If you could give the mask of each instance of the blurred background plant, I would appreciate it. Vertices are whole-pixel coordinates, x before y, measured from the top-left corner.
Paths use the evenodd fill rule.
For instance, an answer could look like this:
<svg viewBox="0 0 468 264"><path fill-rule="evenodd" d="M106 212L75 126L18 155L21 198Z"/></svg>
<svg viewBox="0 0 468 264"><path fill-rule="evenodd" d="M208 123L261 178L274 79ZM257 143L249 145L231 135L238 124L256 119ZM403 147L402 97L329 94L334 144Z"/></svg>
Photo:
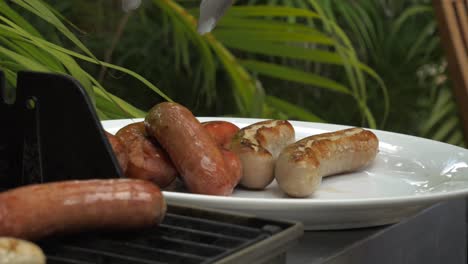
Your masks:
<svg viewBox="0 0 468 264"><path fill-rule="evenodd" d="M93 64L106 66L129 75L141 82L167 100L171 100L157 88L137 73L118 66L99 61L93 54L63 23L64 19L61 14L57 13L45 3L41 1L14 1L8 2L0 0L0 69L4 71L9 87L16 87L16 76L18 71L27 70L71 75L81 83L95 104L100 118L138 117L145 113L104 89L100 83L77 63L76 59ZM34 15L48 31L45 36L25 18ZM14 8L27 13L23 15L17 12ZM11 91L9 95L15 95Z"/></svg>
<svg viewBox="0 0 468 264"><path fill-rule="evenodd" d="M320 0L321 4L329 16L334 18L339 25L343 25L352 40L355 47L359 47L359 57L380 75L387 86L392 104L386 129L399 132L426 137L458 145L464 145L462 130L455 103L452 96L451 84L447 77L447 67L437 30L436 20L430 0L414 0L344 1L334 0L330 1ZM369 99L371 106L377 107L380 101L377 97L373 97Z"/></svg>
<svg viewBox="0 0 468 264"><path fill-rule="evenodd" d="M440 46L433 12L429 0L370 0L352 1L330 0L238 0L211 35L199 36L195 30L198 0L77 0L69 1L49 0L46 5L41 0L21 1L0 0L3 6L9 5L12 11L0 7L0 14L30 34L68 50L59 50L60 55L49 54L47 46L8 35L1 35L0 48L13 49L7 41L18 41L29 47L21 56L46 66L47 71L67 73L79 78L94 96L102 119L140 116L154 104L166 99L163 94L189 107L197 116L234 116L280 118L364 126L428 137L461 145L463 140L446 74L446 66ZM0 67L6 70L12 83L15 71L28 68L29 63L20 64L4 53L0 60ZM28 49L37 49L44 54L34 56ZM96 57L109 64L104 66ZM9 15L14 10L21 15Z"/></svg>

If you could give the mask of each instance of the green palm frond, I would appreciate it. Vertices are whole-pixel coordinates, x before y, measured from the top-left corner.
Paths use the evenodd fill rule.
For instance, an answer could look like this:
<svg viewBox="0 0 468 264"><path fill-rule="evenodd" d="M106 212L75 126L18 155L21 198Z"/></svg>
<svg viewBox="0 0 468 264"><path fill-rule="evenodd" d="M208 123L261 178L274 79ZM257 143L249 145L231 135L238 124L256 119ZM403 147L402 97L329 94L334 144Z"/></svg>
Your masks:
<svg viewBox="0 0 468 264"><path fill-rule="evenodd" d="M66 49L43 38L37 29L20 15L3 0L0 0L0 69L6 72L7 80L10 84L15 85L16 73L22 70L30 70L44 72L51 72L70 75L80 82L94 102L101 118L141 117L145 113L125 101L113 95L103 88L101 84L77 63L76 58L81 60L100 65L105 65L131 75L168 100L171 100L156 87L139 75L127 69L99 61L91 52L64 24L61 17L55 16L56 12L40 0L26 1L11 1L25 11L30 12L47 22L67 39L79 50L84 53L75 52L71 49Z"/></svg>
<svg viewBox="0 0 468 264"><path fill-rule="evenodd" d="M354 46L360 47L358 51L358 57L362 58L382 79L380 81L388 87L389 96L393 103L385 129L414 135L427 137L455 144L460 144L462 135L454 101L451 95L451 90L446 81L439 81L447 78L444 55L441 48L432 6L430 2L425 0L407 1L375 1L367 0L358 2L334 0L316 0L318 7L327 10L323 12L329 14L347 33ZM372 106L380 103L380 95L372 91L376 90L375 84L368 82L368 99Z"/></svg>
<svg viewBox="0 0 468 264"><path fill-rule="evenodd" d="M219 47L219 44L211 45L216 40L231 51L231 61L224 62L217 52L216 48L212 49L230 74L234 73L233 69L248 69L260 82L263 76L291 82L299 83L313 89L317 88L349 95L351 99L355 99L357 108L361 109L363 117L365 121L362 125L366 124L371 127L377 127L374 117L367 105L366 98L365 75L368 71L369 76L378 78L377 74L358 60L356 53L343 32L337 32L338 27L322 14L308 9L284 6L266 5L258 5L254 6L236 6L231 8L219 22L217 27L212 34L205 37L212 47ZM329 65L329 67L340 67L350 73L349 83L342 83L313 70L318 65ZM314 27L307 23L298 22L303 19L330 24L333 32L327 31L320 27ZM259 106L259 97L251 98L256 93L238 91L247 102L255 102ZM197 16L198 9L190 9L190 14ZM263 109L267 109L272 100L266 100ZM269 87L264 87L266 94L269 95ZM384 103L388 106L388 101L385 95ZM294 115L294 111L289 111L290 115ZM288 19L293 16L294 20ZM303 65L297 68L298 64ZM235 63L235 67L230 66ZM304 68L304 64L309 65Z"/></svg>
<svg viewBox="0 0 468 264"><path fill-rule="evenodd" d="M15 8L11 8L4 0L0 0L0 13L3 18L0 27L0 65L5 70L10 83L18 70L34 68L39 70L72 75L82 83L95 102L101 116L107 118L142 115L142 112L104 89L103 84L107 87L120 87L112 90L123 96L134 91L126 86L139 86L120 77L118 71L136 78L153 94L157 94L165 100L171 100L166 94L188 101L194 102L202 98L208 109L213 105L227 104L231 115L292 118L321 122L335 106L321 112L314 107L315 102L319 103L325 93L330 99L336 95L343 100L350 101L349 105L361 120L360 124L375 128L384 123L388 107L385 85L378 74L360 60L356 49L344 30L338 26L329 6L316 4L312 1L278 0L233 7L220 22L216 30L211 34L200 36L196 30L197 3L192 1L152 0L146 8L125 16L130 18L113 57L114 64L98 60L90 50L96 47L88 36L80 39L72 33L78 30L69 20L40 0L29 1L19 0L13 1ZM40 18L54 31L45 34L13 10L26 11ZM369 89L369 82L374 83L382 90L382 106L377 113L369 107L369 98L376 93ZM104 78L95 79L96 69L101 67L111 69ZM306 93L313 96L311 101L294 101L294 95L300 96ZM97 1L95 5L109 5L104 1ZM164 93L151 83L164 87ZM145 99L148 104L154 103L154 99ZM138 74L127 69L130 65ZM65 40L58 45L57 39ZM279 95L286 94L286 99Z"/></svg>
<svg viewBox="0 0 468 264"><path fill-rule="evenodd" d="M198 34L195 27L196 23L195 18L186 12L186 10L175 2L170 0L158 1L160 0L154 0L153 3L164 11L165 15L169 16L173 25L172 29L182 30L178 34L181 36L189 36L189 38L178 38L175 42L180 43L175 46L175 54L182 54L182 56L189 56L188 50L180 47L188 47L188 44L180 44L188 41L196 46L201 54L202 61L201 63L205 72L214 75L216 69L211 67L207 68L207 64L210 66L214 65L211 58L215 56L220 60L225 69L229 74L235 93L236 104L241 115L248 116L257 116L261 114L262 104L254 104L252 99L259 95L255 82L245 70L237 62L234 56L220 43L216 39L209 35L204 37ZM215 79L207 75L204 79ZM204 63L207 58L210 59L209 63Z"/></svg>
<svg viewBox="0 0 468 264"><path fill-rule="evenodd" d="M421 135L425 137L455 145L464 146L464 140L460 121L457 112L456 105L451 90L447 89L439 89L433 103L433 107L428 119L423 122L421 126Z"/></svg>

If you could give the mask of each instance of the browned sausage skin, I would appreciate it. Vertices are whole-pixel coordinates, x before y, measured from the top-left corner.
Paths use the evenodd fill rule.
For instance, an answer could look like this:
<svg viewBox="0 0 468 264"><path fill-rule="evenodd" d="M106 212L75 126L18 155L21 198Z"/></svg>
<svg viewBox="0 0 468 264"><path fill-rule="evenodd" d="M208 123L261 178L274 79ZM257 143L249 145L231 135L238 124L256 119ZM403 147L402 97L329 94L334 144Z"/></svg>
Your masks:
<svg viewBox="0 0 468 264"><path fill-rule="evenodd" d="M242 175L242 162L237 154L229 150L233 138L240 129L234 124L230 122L224 121L208 121L201 123L202 125L215 142L221 149L225 164L228 172L232 173L232 179L236 179L233 181L240 182Z"/></svg>
<svg viewBox="0 0 468 264"><path fill-rule="evenodd" d="M237 185L240 181L242 178L242 174L243 170L242 163L238 155L235 153L231 151L223 149L221 149L227 172L231 174L230 179L233 183L233 184Z"/></svg>
<svg viewBox="0 0 468 264"><path fill-rule="evenodd" d="M281 153L276 163L275 172L275 176L279 186L287 195L294 197L306 197L310 195L320 186L322 178L331 175L353 171L357 170L371 163L377 155L379 142L377 136L370 131L360 128L352 128L334 132L315 135L303 139L286 147Z"/></svg>
<svg viewBox="0 0 468 264"><path fill-rule="evenodd" d="M229 149L231 142L233 138L240 129L234 124L230 122L224 121L209 121L201 123L208 132L218 145L225 149Z"/></svg>
<svg viewBox="0 0 468 264"><path fill-rule="evenodd" d="M178 104L166 102L157 105L150 110L145 120L146 127L149 134L155 137L166 150L169 154L177 169L181 175L188 190L193 193L215 195L230 195L237 184L237 180L232 173L229 172L220 149L215 142L201 124L188 109Z"/></svg>
<svg viewBox="0 0 468 264"><path fill-rule="evenodd" d="M295 132L293 127L287 120L267 120L252 124L241 129L232 140L230 149L238 155L242 163L243 173L240 184L246 188L255 189L263 189L269 185L274 179L274 166L276 159L280 152L285 146L294 142L295 138Z"/></svg>
<svg viewBox="0 0 468 264"><path fill-rule="evenodd" d="M128 162L129 160L126 147L119 138L105 131L105 133L117 159L121 168L123 173L125 174L127 170L128 166Z"/></svg>
<svg viewBox="0 0 468 264"><path fill-rule="evenodd" d="M141 228L156 225L162 221L166 210L166 203L159 188L150 182L139 180L123 179L107 180L68 181L26 186L0 193L0 236L7 236L31 240L39 239L50 235L100 229L128 229Z"/></svg>
<svg viewBox="0 0 468 264"><path fill-rule="evenodd" d="M177 172L166 152L148 137L146 133L144 122L139 122L130 124L120 129L116 135L126 146L128 155L128 167L125 175L130 178L148 180L153 182L162 188L167 186L177 177Z"/></svg>

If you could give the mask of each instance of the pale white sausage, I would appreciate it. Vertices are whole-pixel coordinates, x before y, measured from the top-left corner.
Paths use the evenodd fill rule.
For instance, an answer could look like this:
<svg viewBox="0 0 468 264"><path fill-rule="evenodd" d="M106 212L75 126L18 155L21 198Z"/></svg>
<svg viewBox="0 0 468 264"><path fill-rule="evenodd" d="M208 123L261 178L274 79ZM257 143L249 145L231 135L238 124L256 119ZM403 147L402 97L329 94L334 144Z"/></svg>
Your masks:
<svg viewBox="0 0 468 264"><path fill-rule="evenodd" d="M293 127L288 121L282 120L269 120L256 123L241 129L234 137L231 146L231 150L239 155L243 169L243 174L240 184L246 188L255 189L262 189L269 185L274 180L274 169L275 161L282 149L286 146L294 142L295 138L295 132Z"/></svg>
<svg viewBox="0 0 468 264"><path fill-rule="evenodd" d="M312 194L319 186L323 177L357 170L371 163L377 155L379 142L375 134L370 131L359 128L352 128L334 132L316 135L305 138L284 148L277 160L275 167L275 177L281 189L290 196L295 197L306 197Z"/></svg>

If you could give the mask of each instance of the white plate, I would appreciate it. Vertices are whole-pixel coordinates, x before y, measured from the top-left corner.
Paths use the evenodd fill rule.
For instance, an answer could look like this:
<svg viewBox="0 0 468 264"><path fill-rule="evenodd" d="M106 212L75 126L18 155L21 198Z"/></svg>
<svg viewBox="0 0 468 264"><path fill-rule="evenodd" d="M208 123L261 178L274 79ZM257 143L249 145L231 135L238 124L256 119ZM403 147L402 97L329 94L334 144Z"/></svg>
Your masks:
<svg viewBox="0 0 468 264"><path fill-rule="evenodd" d="M439 142L411 136L375 130L380 142L379 153L374 163L363 171L325 178L319 190L311 197L304 199L287 198L273 182L265 191L251 191L236 189L231 197L223 197L174 192L164 192L165 197L168 201L190 204L218 209L224 209L254 214L261 217L297 220L302 222L307 230L356 228L394 223L419 211L433 204L444 200L468 196L468 150ZM315 134L347 128L347 126L291 121L296 131L296 138L298 139ZM224 120L232 122L241 127L260 121L260 119L230 118L199 118L200 121L217 120ZM136 120L115 120L102 122L107 131L114 133L121 127Z"/></svg>

